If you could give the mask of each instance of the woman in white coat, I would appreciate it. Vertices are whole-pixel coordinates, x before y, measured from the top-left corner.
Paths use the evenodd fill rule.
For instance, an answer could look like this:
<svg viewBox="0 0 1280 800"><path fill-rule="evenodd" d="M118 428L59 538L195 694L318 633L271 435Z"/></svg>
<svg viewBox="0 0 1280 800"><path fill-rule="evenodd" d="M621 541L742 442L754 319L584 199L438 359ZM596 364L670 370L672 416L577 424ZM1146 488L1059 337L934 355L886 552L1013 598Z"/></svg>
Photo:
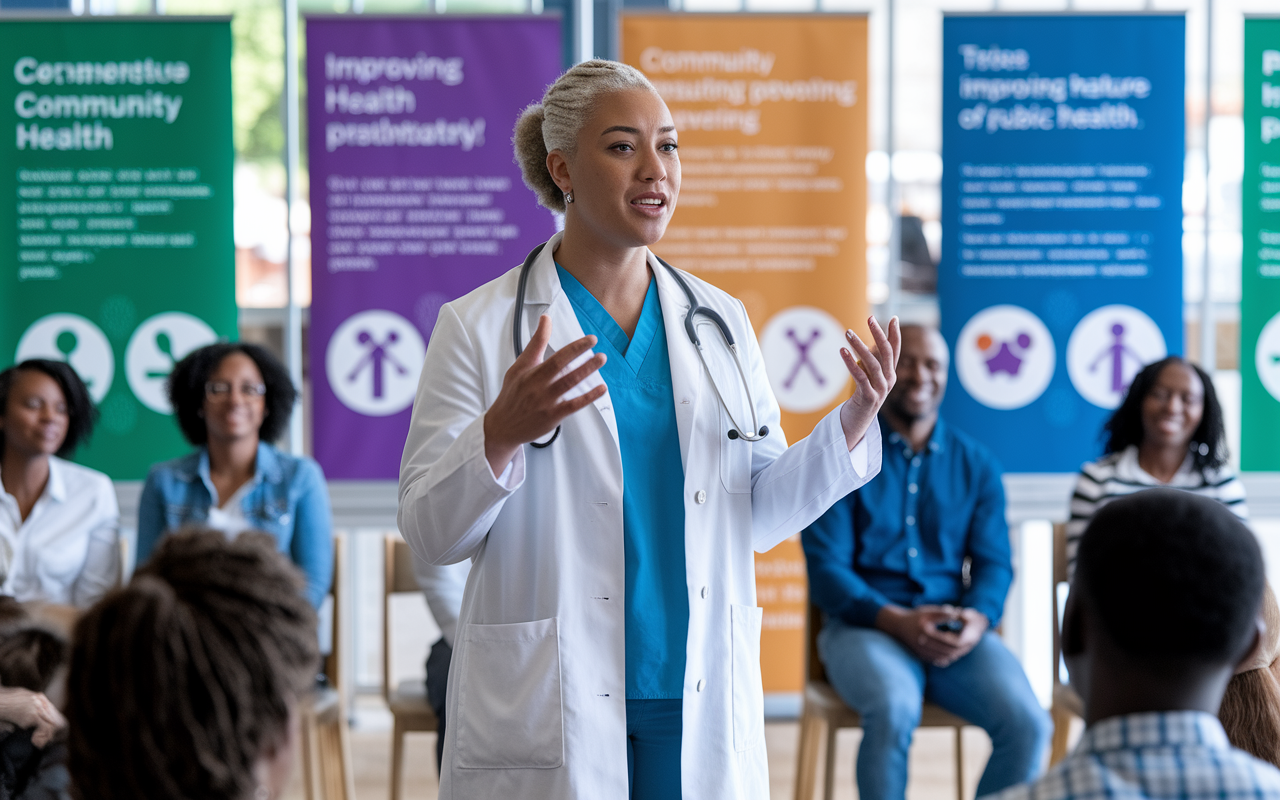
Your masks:
<svg viewBox="0 0 1280 800"><path fill-rule="evenodd" d="M691 275L665 267L647 248L660 239L675 209L680 182L677 136L670 112L643 74L616 62L588 61L566 72L518 122L514 144L526 181L546 207L565 212L565 228L520 267L443 308L429 345L401 467L399 526L418 557L435 564L471 559L448 687L448 716L441 798L554 798L566 800L766 798L768 793L753 556L795 533L879 471L881 446L875 416L894 381L899 339L896 319L885 333L873 319L874 350L849 332L843 360L857 383L852 397L818 424L810 436L788 448L757 343L742 303ZM694 319L708 363L704 368L685 323L692 299L721 318L739 348L743 373L706 312Z"/></svg>

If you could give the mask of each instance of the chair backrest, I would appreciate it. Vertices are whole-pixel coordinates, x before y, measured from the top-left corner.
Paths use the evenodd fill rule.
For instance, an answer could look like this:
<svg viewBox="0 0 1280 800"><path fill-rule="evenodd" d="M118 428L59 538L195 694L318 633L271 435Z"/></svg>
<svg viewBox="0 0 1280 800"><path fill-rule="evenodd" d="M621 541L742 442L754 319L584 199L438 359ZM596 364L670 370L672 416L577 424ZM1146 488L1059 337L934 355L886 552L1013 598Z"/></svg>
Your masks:
<svg viewBox="0 0 1280 800"><path fill-rule="evenodd" d="M827 676L817 648L817 639L821 626L821 612L813 602L807 603L806 624L806 665L805 672L807 680L811 682L827 682Z"/></svg>
<svg viewBox="0 0 1280 800"><path fill-rule="evenodd" d="M1061 655L1062 651L1061 634L1061 612L1058 587L1067 581L1066 524L1061 522L1053 524L1053 561L1052 568L1053 578L1050 588L1052 596L1053 669L1055 684L1061 683Z"/></svg>
<svg viewBox="0 0 1280 800"><path fill-rule="evenodd" d="M346 544L345 534L334 534L333 539L333 571L330 595L332 599L331 616L331 651L324 659L323 670L333 688L341 693L343 689L343 672L345 656L342 621L345 606L344 585L343 581Z"/></svg>
<svg viewBox="0 0 1280 800"><path fill-rule="evenodd" d="M388 698L391 690L392 665L391 650L391 597L395 594L421 592L413 572L413 555L407 543L397 535L389 534L384 537L384 589L383 612L383 688L384 698Z"/></svg>

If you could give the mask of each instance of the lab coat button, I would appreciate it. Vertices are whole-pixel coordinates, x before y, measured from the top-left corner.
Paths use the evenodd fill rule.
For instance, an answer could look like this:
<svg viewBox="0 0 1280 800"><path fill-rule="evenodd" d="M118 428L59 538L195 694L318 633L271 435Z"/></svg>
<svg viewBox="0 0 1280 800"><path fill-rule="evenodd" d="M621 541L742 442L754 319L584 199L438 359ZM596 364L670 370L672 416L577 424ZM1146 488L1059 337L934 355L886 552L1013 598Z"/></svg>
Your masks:
<svg viewBox="0 0 1280 800"><path fill-rule="evenodd" d="M700 593L701 598L705 599L707 596L708 590L706 586L702 586Z"/></svg>
<svg viewBox="0 0 1280 800"><path fill-rule="evenodd" d="M705 491L699 489L695 494L695 502L698 504L705 504L707 496Z"/></svg>
<svg viewBox="0 0 1280 800"><path fill-rule="evenodd" d="M696 691L701 692L704 686L704 680L700 679L696 685Z"/></svg>

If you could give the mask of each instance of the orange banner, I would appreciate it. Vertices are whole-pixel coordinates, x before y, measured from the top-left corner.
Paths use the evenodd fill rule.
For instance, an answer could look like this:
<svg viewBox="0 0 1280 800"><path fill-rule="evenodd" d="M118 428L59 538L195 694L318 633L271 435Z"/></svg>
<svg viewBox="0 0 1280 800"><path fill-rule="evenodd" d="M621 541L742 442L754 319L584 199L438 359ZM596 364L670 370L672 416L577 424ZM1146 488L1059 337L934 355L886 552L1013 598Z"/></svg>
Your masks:
<svg viewBox="0 0 1280 800"><path fill-rule="evenodd" d="M846 327L865 333L867 316L865 260L867 117L867 19L865 15L761 15L625 14L622 21L622 60L644 71L666 100L678 129L683 181L676 213L664 239L652 249L663 258L706 279L742 300L758 334L772 387L783 410L783 426L790 440L801 438L851 391L851 382L839 354ZM804 617L807 600L806 571L797 536L756 559L758 601L765 609L761 649L765 692L797 693L803 688Z"/></svg>

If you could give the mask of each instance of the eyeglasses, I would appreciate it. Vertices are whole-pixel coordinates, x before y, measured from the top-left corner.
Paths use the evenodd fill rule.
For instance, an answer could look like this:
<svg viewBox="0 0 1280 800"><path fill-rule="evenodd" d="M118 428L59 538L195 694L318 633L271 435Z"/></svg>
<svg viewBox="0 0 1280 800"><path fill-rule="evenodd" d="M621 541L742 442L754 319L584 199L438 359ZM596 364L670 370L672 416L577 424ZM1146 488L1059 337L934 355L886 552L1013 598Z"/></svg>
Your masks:
<svg viewBox="0 0 1280 800"><path fill-rule="evenodd" d="M205 388L206 397L210 399L221 400L229 398L233 389L233 385L225 381L211 381L206 383ZM266 390L265 384L244 382L237 387L243 396L251 398L257 398L265 396Z"/></svg>

